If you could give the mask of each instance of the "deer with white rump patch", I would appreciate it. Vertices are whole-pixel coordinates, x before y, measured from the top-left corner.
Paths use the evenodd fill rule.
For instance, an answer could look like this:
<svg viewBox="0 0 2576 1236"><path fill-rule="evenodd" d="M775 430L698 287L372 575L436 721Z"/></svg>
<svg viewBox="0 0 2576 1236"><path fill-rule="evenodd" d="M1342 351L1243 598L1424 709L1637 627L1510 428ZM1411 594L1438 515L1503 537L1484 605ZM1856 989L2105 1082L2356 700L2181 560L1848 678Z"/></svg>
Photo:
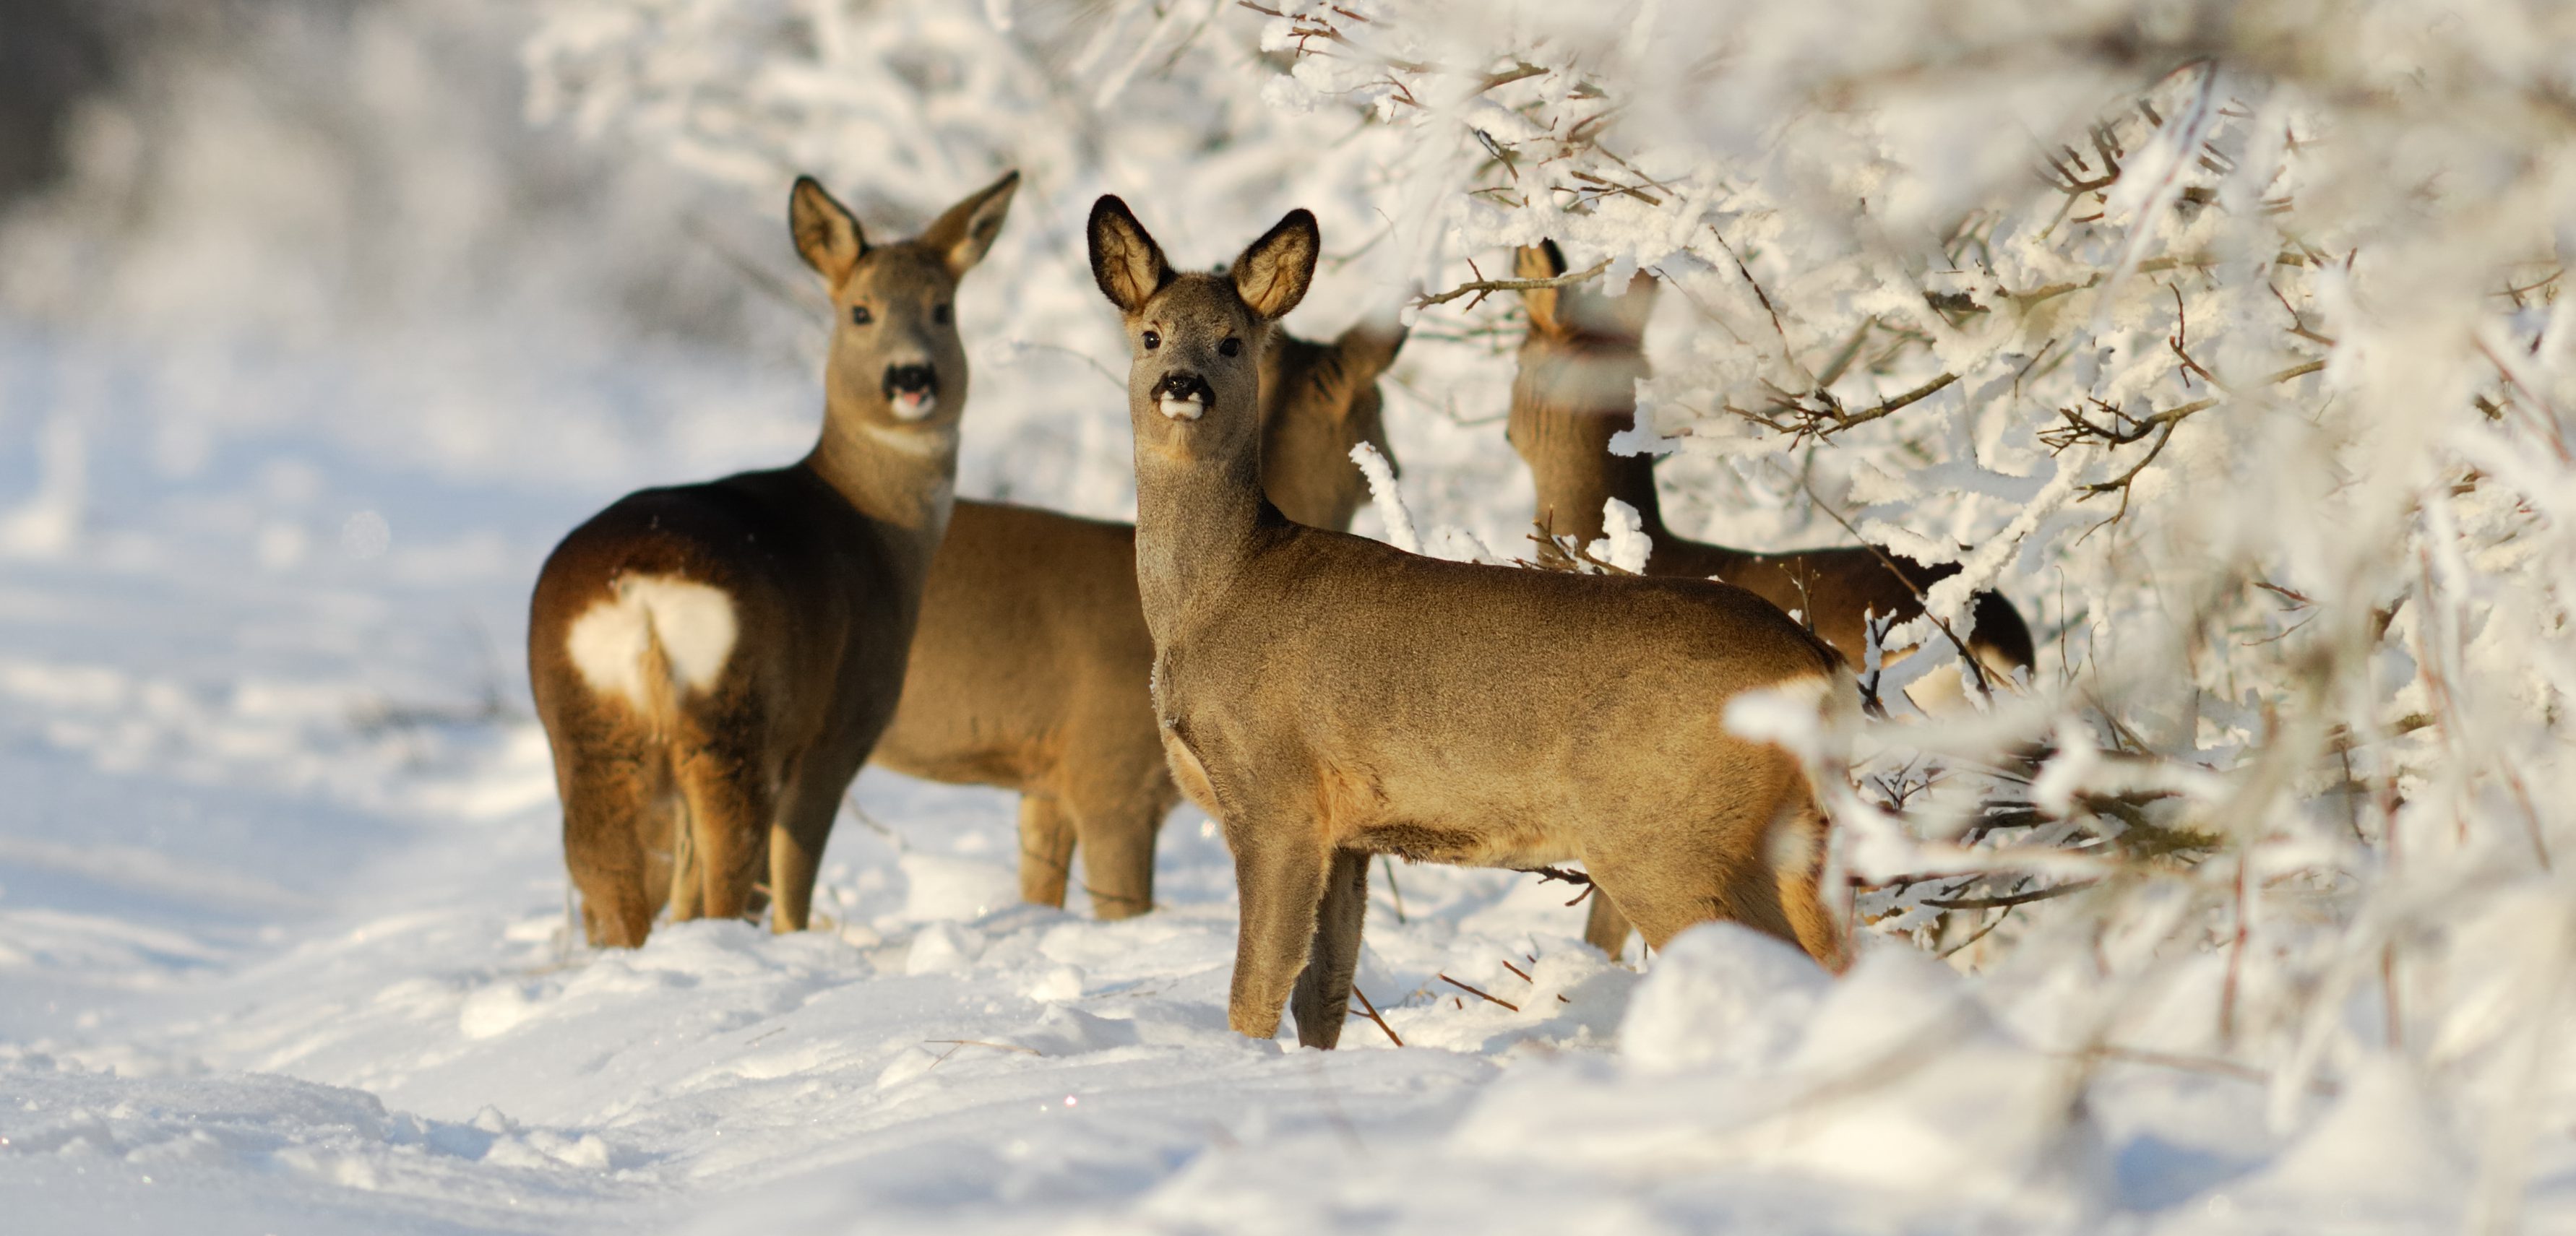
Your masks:
<svg viewBox="0 0 2576 1236"><path fill-rule="evenodd" d="M1580 547L1604 535L1606 502L1614 498L1634 509L1650 546L1644 574L1661 577L1714 578L1750 590L1784 610L1797 613L1853 667L1862 664L1872 621L1882 629L1923 614L1922 590L1960 570L1955 564L1925 564L1887 550L1862 545L1768 554L1690 540L1673 534L1663 522L1651 454L1615 455L1609 441L1637 419L1636 382L1650 373L1642 343L1657 284L1642 271L1615 294L1581 283L1522 291L1530 326L1519 356L1507 427L1508 438L1531 470L1537 497L1537 523L1552 536L1572 536ZM2032 639L2020 614L1998 593L1976 595L1968 648L1985 673L2002 680L2033 663ZM1615 957L1623 949L1629 928L1615 904L1593 897L1585 939ZM1526 280L1563 276L1568 263L1551 242L1517 251L1515 273ZM1908 692L1920 704L1935 709L1960 703L1956 677L1937 673ZM1920 650L1908 647L1886 650L1886 665Z"/></svg>
<svg viewBox="0 0 2576 1236"><path fill-rule="evenodd" d="M675 920L750 913L764 853L777 932L805 930L818 866L843 794L896 708L929 563L949 520L968 370L952 314L957 283L994 242L1018 182L1016 171L953 206L915 240L870 246L852 215L814 181L800 178L791 196L790 227L800 253L826 283L837 320L826 367L824 428L813 451L791 467L630 494L569 534L545 563L532 600L529 656L536 705L551 743L563 806L566 859L594 945L639 946L666 901Z"/></svg>
<svg viewBox="0 0 2576 1236"><path fill-rule="evenodd" d="M1085 887L1099 918L1125 918L1152 908L1155 838L1177 800L1146 691L1154 647L1139 603L1134 526L1025 507L961 499L931 568L900 705L871 758L882 767L942 782L994 785L1020 792L1021 889L1028 902L1062 906L1078 840ZM1367 494L1349 451L1363 441L1385 451L1376 378L1393 360L1404 333L1391 323L1361 323L1327 345L1282 336L1263 356L1261 379L1264 490L1289 519L1319 527L1345 528Z"/></svg>
<svg viewBox="0 0 2576 1236"><path fill-rule="evenodd" d="M1831 651L1761 598L1722 583L1546 573L1427 559L1361 537L1289 523L1263 498L1256 399L1259 358L1276 321L1305 295L1321 242L1312 215L1295 210L1245 251L1227 274L1178 273L1119 198L1100 198L1088 223L1092 270L1131 338L1130 410L1138 480L1138 579L1155 649L1152 702L1176 781L1221 824L1235 860L1241 915L1228 1018L1237 1032L1268 1038L1291 1003L1301 1043L1327 1048L1338 1041L1358 956L1370 856L1519 868L1579 860L1656 946L1695 921L1729 918L1794 941L1825 964L1839 965L1842 942L1818 888L1826 821L1796 760L1782 748L1729 733L1721 716L1732 697L1769 688L1810 695L1820 711L1855 708L1851 680Z"/></svg>

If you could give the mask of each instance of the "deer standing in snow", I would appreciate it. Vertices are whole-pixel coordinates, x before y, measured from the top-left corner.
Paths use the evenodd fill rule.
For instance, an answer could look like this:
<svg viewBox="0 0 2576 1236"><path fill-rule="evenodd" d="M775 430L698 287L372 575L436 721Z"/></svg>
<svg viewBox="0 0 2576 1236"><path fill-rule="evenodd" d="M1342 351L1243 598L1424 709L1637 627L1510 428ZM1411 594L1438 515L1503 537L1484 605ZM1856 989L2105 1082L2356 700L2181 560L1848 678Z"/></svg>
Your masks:
<svg viewBox="0 0 2576 1236"><path fill-rule="evenodd" d="M1246 249L1227 274L1178 273L1119 198L1100 198L1088 221L1092 271L1131 339L1130 409L1138 483L1138 582L1155 649L1152 703L1176 781L1221 823L1235 862L1241 913L1228 1019L1237 1032L1268 1038L1291 1003L1302 1044L1333 1046L1347 1014L1373 853L1462 865L1528 867L1577 859L1655 946L1694 922L1725 917L1794 941L1823 963L1839 964L1842 942L1818 888L1826 821L1796 760L1782 748L1730 734L1721 717L1731 697L1770 688L1810 694L1820 709L1855 708L1850 677L1830 650L1760 597L1723 583L1545 573L1438 560L1286 520L1262 495L1257 392L1260 357L1276 322L1303 298L1321 245L1313 216L1298 209Z"/></svg>
<svg viewBox="0 0 2576 1236"><path fill-rule="evenodd" d="M1866 625L1911 621L1923 612L1922 589L1959 571L1955 564L1926 565L1884 549L1855 546L1769 554L1689 540L1671 533L1662 520L1651 454L1619 455L1609 449L1610 438L1636 421L1635 382L1649 373L1642 342L1657 285L1642 272L1615 295L1578 284L1522 291L1529 324L1512 393L1507 434L1533 475L1540 527L1583 545L1604 534L1606 501L1617 498L1635 510L1650 546L1645 575L1714 578L1749 590L1805 621L1854 668L1861 664L1869 637ZM1986 671L2002 679L2032 664L2032 641L2022 617L2002 595L1977 593L1969 649ZM1630 928L1614 904L1595 897L1585 939L1616 957ZM1562 276L1567 264L1553 242L1517 251L1516 275L1527 280ZM1939 706L1941 689L1926 681L1914 690L1918 702ZM1915 649L1891 649L1884 658L1890 664Z"/></svg>
<svg viewBox="0 0 2576 1236"><path fill-rule="evenodd" d="M1021 888L1026 901L1062 906L1077 840L1094 911L1101 918L1125 918L1151 909L1155 836L1180 794L1172 782L1146 690L1154 648L1138 596L1134 526L1019 506L961 500L931 567L900 705L871 758L883 768L942 782L997 785L1020 792ZM1367 493L1348 452L1361 441L1385 450L1376 378L1393 360L1404 335L1395 326L1362 323L1327 345L1282 336L1263 356L1261 376L1263 488L1287 518L1318 527L1345 528Z"/></svg>
<svg viewBox="0 0 2576 1236"><path fill-rule="evenodd" d="M581 893L587 936L597 946L639 946L666 899L675 920L749 913L764 853L777 932L804 930L819 862L844 791L895 710L929 563L949 520L968 370L952 315L957 283L994 242L1019 179L1016 171L953 206L915 240L870 246L852 215L813 180L800 178L791 194L790 227L800 254L826 282L837 321L825 374L826 414L818 445L793 466L628 495L573 531L545 562L532 601L528 646L533 690L552 749L563 807L566 864Z"/></svg>

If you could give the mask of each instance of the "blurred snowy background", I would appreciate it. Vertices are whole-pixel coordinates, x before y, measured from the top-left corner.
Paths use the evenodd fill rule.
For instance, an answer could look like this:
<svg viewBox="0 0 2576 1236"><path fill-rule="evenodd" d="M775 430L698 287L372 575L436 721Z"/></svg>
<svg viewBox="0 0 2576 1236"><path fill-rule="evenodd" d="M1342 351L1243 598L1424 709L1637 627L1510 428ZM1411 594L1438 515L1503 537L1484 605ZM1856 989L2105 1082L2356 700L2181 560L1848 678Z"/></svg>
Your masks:
<svg viewBox="0 0 2576 1236"><path fill-rule="evenodd" d="M586 1231L792 1223L828 1231L2552 1231L2576 1222L2576 768L2569 763L2576 327L2561 277L2576 226L2576 18L2547 0L1518 4L732 0L10 0L0 20L0 1203L16 1231ZM1741 934L1694 936L1637 975L1581 948L1579 909L1522 875L1408 868L1375 892L1361 981L1409 1047L1355 1022L1339 1056L1285 1053L1224 1031L1233 895L1224 849L1187 809L1165 831L1158 914L1119 925L1010 905L1010 800L868 774L827 863L836 931L777 941L734 923L665 931L633 956L588 956L566 942L552 786L519 664L526 587L556 537L623 491L792 458L817 420L820 304L779 225L791 176L820 175L879 233L902 233L1008 166L1029 177L999 244L960 298L975 376L962 488L1102 516L1133 509L1114 323L1087 278L1078 224L1096 193L1121 192L1181 263L1222 260L1293 204L1321 216L1327 260L1292 330L1327 337L1363 313L1509 270L1509 244L1556 237L1576 268L1663 278L1638 443L1666 450L1664 502L1677 529L1745 547L1837 543L1840 518L1928 558L2010 595L2043 643L2038 673L1972 720L1874 726L1840 821L1869 955L1838 985ZM1414 514L1517 552L1531 493L1500 432L1520 320L1504 295L1427 307L1387 388L1389 426ZM2044 739L2057 753L2032 782L2011 753Z"/></svg>

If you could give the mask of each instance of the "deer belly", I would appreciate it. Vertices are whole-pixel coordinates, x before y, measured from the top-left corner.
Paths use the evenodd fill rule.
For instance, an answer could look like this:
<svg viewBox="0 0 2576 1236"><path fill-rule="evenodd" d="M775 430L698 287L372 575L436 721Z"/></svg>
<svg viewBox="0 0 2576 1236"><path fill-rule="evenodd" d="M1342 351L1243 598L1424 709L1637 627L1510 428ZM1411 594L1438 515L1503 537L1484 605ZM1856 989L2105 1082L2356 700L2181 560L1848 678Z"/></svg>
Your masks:
<svg viewBox="0 0 2576 1236"><path fill-rule="evenodd" d="M1356 829L1342 846L1402 858L1408 861L1458 866L1520 868L1553 865L1576 860L1578 851L1571 838L1561 830L1538 824L1485 824L1481 826L1451 826L1438 822L1387 821Z"/></svg>

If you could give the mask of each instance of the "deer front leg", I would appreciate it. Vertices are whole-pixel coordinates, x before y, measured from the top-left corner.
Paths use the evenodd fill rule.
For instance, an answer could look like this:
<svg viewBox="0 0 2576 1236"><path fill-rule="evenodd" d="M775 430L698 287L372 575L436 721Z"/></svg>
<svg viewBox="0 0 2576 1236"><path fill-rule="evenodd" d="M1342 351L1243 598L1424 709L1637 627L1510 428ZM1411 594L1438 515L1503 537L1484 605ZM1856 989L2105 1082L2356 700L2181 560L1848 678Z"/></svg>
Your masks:
<svg viewBox="0 0 2576 1236"><path fill-rule="evenodd" d="M1327 855L1309 822L1279 812L1240 813L1224 822L1235 856L1241 914L1237 956L1230 987L1229 1024L1235 1030L1255 1039L1276 1037L1282 1009L1306 964L1327 885Z"/></svg>
<svg viewBox="0 0 2576 1236"><path fill-rule="evenodd" d="M1302 1045L1327 1050L1334 1048L1349 1014L1350 992L1355 975L1367 898L1369 854L1359 851L1338 848L1333 854L1307 960L1290 1002Z"/></svg>
<svg viewBox="0 0 2576 1236"><path fill-rule="evenodd" d="M806 764L795 773L768 835L768 861L772 902L771 926L775 934L807 930L811 920L811 902L825 848L855 768L828 767Z"/></svg>

